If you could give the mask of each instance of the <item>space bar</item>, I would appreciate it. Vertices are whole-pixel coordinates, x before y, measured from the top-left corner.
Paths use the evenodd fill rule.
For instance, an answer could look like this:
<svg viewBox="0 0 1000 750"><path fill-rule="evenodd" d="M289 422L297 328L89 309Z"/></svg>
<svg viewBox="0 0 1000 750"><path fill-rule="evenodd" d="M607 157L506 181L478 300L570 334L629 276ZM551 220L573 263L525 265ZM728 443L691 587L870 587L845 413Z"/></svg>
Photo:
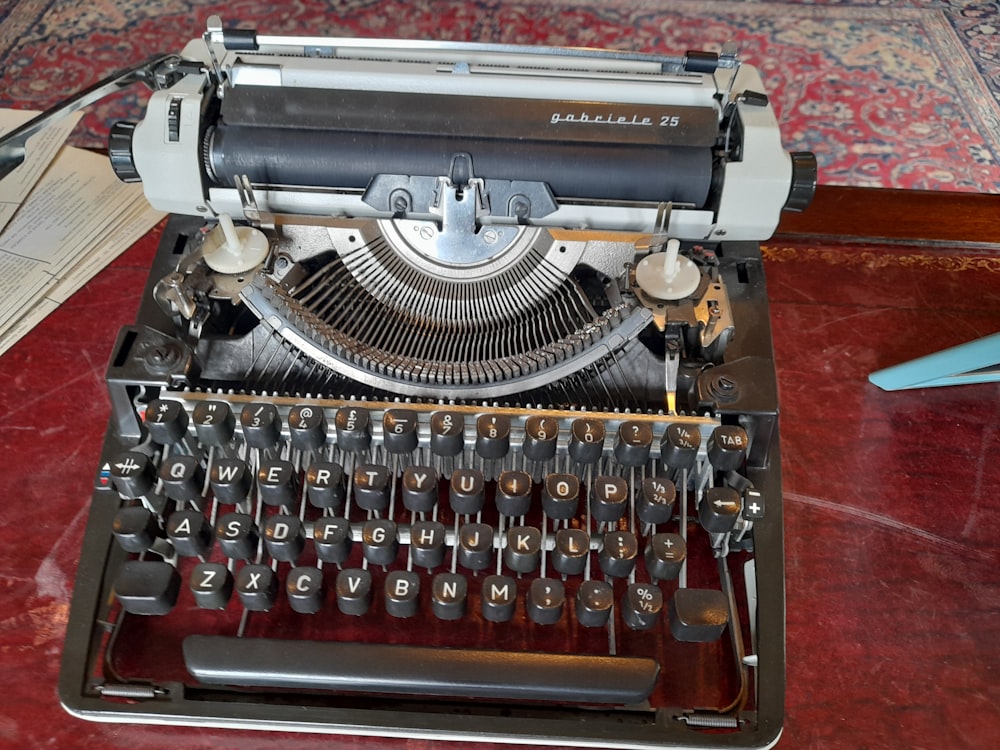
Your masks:
<svg viewBox="0 0 1000 750"><path fill-rule="evenodd" d="M300 688L396 694L613 704L630 704L645 701L652 691L660 671L657 662L649 658L442 648L418 646L241 638L222 636L188 636L182 644L187 671L204 684L246 687Z"/></svg>

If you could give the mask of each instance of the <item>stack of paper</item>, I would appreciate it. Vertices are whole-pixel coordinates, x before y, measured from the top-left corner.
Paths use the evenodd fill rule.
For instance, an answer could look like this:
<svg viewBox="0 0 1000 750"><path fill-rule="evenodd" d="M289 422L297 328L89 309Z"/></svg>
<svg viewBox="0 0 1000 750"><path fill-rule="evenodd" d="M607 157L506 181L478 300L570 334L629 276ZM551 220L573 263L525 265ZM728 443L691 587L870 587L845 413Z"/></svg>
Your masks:
<svg viewBox="0 0 1000 750"><path fill-rule="evenodd" d="M0 305L0 355L5 352L43 318L150 229L164 216L147 205L140 184L123 184L117 180L105 156L62 145L77 119L72 117L37 134L27 144L25 162L0 183ZM19 126L33 114L17 111L0 111L0 134Z"/></svg>

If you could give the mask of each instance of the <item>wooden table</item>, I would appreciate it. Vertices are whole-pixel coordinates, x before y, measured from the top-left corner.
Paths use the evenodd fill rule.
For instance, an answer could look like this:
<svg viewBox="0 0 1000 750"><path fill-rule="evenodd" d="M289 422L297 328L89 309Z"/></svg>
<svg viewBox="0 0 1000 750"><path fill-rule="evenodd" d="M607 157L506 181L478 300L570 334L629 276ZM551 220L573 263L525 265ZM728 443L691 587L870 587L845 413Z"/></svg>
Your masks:
<svg viewBox="0 0 1000 750"><path fill-rule="evenodd" d="M787 577L787 706L783 748L988 747L1000 736L1000 383L886 394L867 382L869 372L1000 330L1000 196L963 196L822 188L813 210L788 220L765 249L782 409ZM40 747L245 748L426 747L430 742L92 724L69 717L58 705L55 687L67 608L100 444L109 408L103 381L104 365L119 326L132 321L156 239L155 232L123 255L0 360L0 683L6 687L0 715L0 748Z"/></svg>

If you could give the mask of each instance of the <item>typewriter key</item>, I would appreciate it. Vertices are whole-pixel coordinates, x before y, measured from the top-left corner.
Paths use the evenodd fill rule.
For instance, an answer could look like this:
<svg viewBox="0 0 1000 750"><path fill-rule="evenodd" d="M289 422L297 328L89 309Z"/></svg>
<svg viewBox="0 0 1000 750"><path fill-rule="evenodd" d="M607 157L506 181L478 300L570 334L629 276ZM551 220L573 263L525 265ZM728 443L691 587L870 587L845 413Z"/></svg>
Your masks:
<svg viewBox="0 0 1000 750"><path fill-rule="evenodd" d="M128 451L118 455L110 463L111 478L115 487L120 494L129 498L139 498L150 492L155 485L156 477L156 470L150 458L144 454L134 451Z"/></svg>
<svg viewBox="0 0 1000 750"><path fill-rule="evenodd" d="M619 426L614 451L617 461L624 466L631 467L639 467L645 465L649 458L653 438L652 429L648 423L636 421L625 421Z"/></svg>
<svg viewBox="0 0 1000 750"><path fill-rule="evenodd" d="M495 500L498 511L503 515L510 518L523 516L529 511L531 502L532 483L531 478L527 473L518 471L505 471L500 474L497 484Z"/></svg>
<svg viewBox="0 0 1000 750"><path fill-rule="evenodd" d="M741 467L746 457L749 441L746 431L741 427L733 425L722 425L715 429L709 439L707 447L709 461L716 470L721 471L737 470Z"/></svg>
<svg viewBox="0 0 1000 750"><path fill-rule="evenodd" d="M298 504L297 473L293 465L288 460L262 460L257 475L259 496L262 502L271 506L286 506Z"/></svg>
<svg viewBox="0 0 1000 750"><path fill-rule="evenodd" d="M641 485L637 507L637 514L642 523L653 524L665 523L670 520L672 513L676 495L676 488L673 482L663 477L645 478Z"/></svg>
<svg viewBox="0 0 1000 750"><path fill-rule="evenodd" d="M244 461L238 459L220 458L213 463L210 474L210 483L215 496L220 502L228 504L238 504L243 502L247 499L252 483L252 476Z"/></svg>
<svg viewBox="0 0 1000 750"><path fill-rule="evenodd" d="M242 513L229 513L222 516L216 524L216 536L221 550L226 557L238 560L250 560L256 555L259 539L259 535L251 517Z"/></svg>
<svg viewBox="0 0 1000 750"><path fill-rule="evenodd" d="M144 424L152 440L162 445L171 445L181 440L186 434L188 423L188 416L182 405L175 401L156 399L148 403L145 413Z"/></svg>
<svg viewBox="0 0 1000 750"><path fill-rule="evenodd" d="M628 588L621 600L622 617L626 625L633 630L649 630L655 627L663 606L663 594L657 585L649 583L632 583Z"/></svg>
<svg viewBox="0 0 1000 750"><path fill-rule="evenodd" d="M638 549L638 543L634 534L626 531L614 531L605 533L603 547L599 555L600 567L605 574L611 577L623 578L629 576L635 566Z"/></svg>
<svg viewBox="0 0 1000 750"><path fill-rule="evenodd" d="M313 507L324 509L339 510L343 507L345 499L344 472L340 464L329 462L318 462L310 465L306 473L306 486L308 500Z"/></svg>
<svg viewBox="0 0 1000 750"><path fill-rule="evenodd" d="M526 608L528 616L533 622L543 625L550 625L558 622L562 615L565 602L564 586L560 580L549 578L538 578L533 581L526 597Z"/></svg>
<svg viewBox="0 0 1000 750"><path fill-rule="evenodd" d="M304 614L313 614L321 611L325 598L325 594L323 574L321 570L315 567L307 566L301 566L293 569L289 572L285 587L290 607L296 612Z"/></svg>
<svg viewBox="0 0 1000 750"><path fill-rule="evenodd" d="M235 426L235 418L228 403L214 400L201 402L196 405L193 412L193 420L198 438L201 443L211 446L222 446L228 444L233 437Z"/></svg>
<svg viewBox="0 0 1000 750"><path fill-rule="evenodd" d="M593 463L599 460L603 453L605 434L604 424L601 420L586 418L578 418L572 423L570 441L568 447L569 454L575 461L586 464Z"/></svg>
<svg viewBox="0 0 1000 750"><path fill-rule="evenodd" d="M578 622L585 627L602 627L607 624L614 599L613 588L606 581L590 580L582 583L577 591L575 615Z"/></svg>
<svg viewBox="0 0 1000 750"><path fill-rule="evenodd" d="M517 585L515 579L508 576L490 575L483 580L481 596L481 611L484 618L491 622L508 622L513 618L516 605Z"/></svg>
<svg viewBox="0 0 1000 750"><path fill-rule="evenodd" d="M304 534L301 521L297 516L280 514L268 517L264 525L263 531L265 544L269 555L276 560L294 563L304 550Z"/></svg>
<svg viewBox="0 0 1000 750"><path fill-rule="evenodd" d="M686 558L686 543L683 537L675 533L659 533L654 535L645 548L644 555L647 570L652 578L660 580L669 580L676 579Z"/></svg>
<svg viewBox="0 0 1000 750"><path fill-rule="evenodd" d="M675 469L692 469L701 443L701 434L699 428L689 425L671 423L667 428L661 440L661 456L664 463L669 467Z"/></svg>
<svg viewBox="0 0 1000 750"><path fill-rule="evenodd" d="M233 576L226 566L218 563L200 563L192 569L189 580L189 587L193 594L198 607L205 609L224 609L228 603L233 591L234 583Z"/></svg>
<svg viewBox="0 0 1000 750"><path fill-rule="evenodd" d="M264 449L274 447L280 438L281 426L281 420L276 408L273 404L265 403L254 403L244 406L241 412L240 421L244 437L249 446Z"/></svg>
<svg viewBox="0 0 1000 750"><path fill-rule="evenodd" d="M261 564L249 564L240 569L236 577L236 590L242 605L249 611L269 611L277 601L278 583L275 573L269 566Z"/></svg>
<svg viewBox="0 0 1000 750"><path fill-rule="evenodd" d="M510 431L511 427L509 418L504 415L486 414L480 416L477 420L476 451L479 456L485 459L501 459L507 455L510 445Z"/></svg>
<svg viewBox="0 0 1000 750"><path fill-rule="evenodd" d="M327 423L325 413L321 407L309 405L296 405L290 410L288 416L288 423L291 440L294 447L307 451L318 449L325 444L327 437Z"/></svg>
<svg viewBox="0 0 1000 750"><path fill-rule="evenodd" d="M335 425L338 447L345 451L352 452L364 452L368 450L371 444L372 437L371 418L369 410L363 407L350 406L338 409L335 418Z"/></svg>
<svg viewBox="0 0 1000 750"><path fill-rule="evenodd" d="M367 570L359 569L343 569L338 575L336 581L336 595L338 608L343 614L361 616L368 612L372 598L372 576Z"/></svg>
<svg viewBox="0 0 1000 750"><path fill-rule="evenodd" d="M395 570L386 575L384 593L384 602L386 611L391 615L398 618L407 618L416 615L419 609L420 576L410 571Z"/></svg>
<svg viewBox="0 0 1000 750"><path fill-rule="evenodd" d="M166 532L176 551L179 555L193 557L201 557L206 555L210 547L212 539L212 530L203 514L194 510L178 510L171 514L167 520Z"/></svg>
<svg viewBox="0 0 1000 750"><path fill-rule="evenodd" d="M436 471L432 467L422 466L408 466L403 472L401 484L402 499L405 508L413 512L428 512L432 510L438 499L438 480Z"/></svg>
<svg viewBox="0 0 1000 750"><path fill-rule="evenodd" d="M430 442L432 452L436 455L444 457L456 456L464 450L464 415L458 412L451 412L445 411L432 414L430 422L430 429L431 433Z"/></svg>

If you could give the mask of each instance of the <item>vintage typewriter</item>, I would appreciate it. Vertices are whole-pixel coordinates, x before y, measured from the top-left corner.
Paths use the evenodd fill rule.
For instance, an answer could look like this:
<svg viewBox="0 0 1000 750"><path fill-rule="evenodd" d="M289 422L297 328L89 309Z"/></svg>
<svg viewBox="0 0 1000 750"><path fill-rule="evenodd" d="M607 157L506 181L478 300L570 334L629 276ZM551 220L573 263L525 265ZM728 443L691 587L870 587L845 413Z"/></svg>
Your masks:
<svg viewBox="0 0 1000 750"><path fill-rule="evenodd" d="M171 213L135 325L121 331L106 375L112 406L72 603L59 690L67 710L86 719L612 747L759 747L775 743L782 725L784 677L782 513L777 395L760 242L774 231L781 209L803 209L816 183L812 154L786 154L759 75L730 49L674 57L591 50L268 35L226 28L215 18L181 54L153 60L127 75L154 88L141 123L116 123L108 140L112 165L122 180L141 180L150 203Z"/></svg>

